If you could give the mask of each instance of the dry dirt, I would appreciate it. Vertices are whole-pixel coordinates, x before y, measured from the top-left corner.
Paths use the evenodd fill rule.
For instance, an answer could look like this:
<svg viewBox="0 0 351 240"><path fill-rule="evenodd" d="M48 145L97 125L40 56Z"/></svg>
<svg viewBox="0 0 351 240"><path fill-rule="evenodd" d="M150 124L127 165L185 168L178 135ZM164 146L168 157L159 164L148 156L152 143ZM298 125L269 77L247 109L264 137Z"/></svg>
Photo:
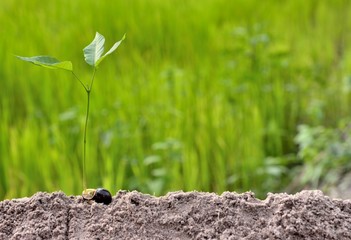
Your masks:
<svg viewBox="0 0 351 240"><path fill-rule="evenodd" d="M240 194L229 192L218 195L212 193L190 192L173 192L161 197L155 197L137 192L118 191L110 205L99 204L85 201L79 196L66 196L63 192L46 193L38 192L33 197L0 201L0 239L351 239L351 200L330 199L320 191L303 191L294 195L282 194L269 194L265 200L257 200L251 192Z"/></svg>

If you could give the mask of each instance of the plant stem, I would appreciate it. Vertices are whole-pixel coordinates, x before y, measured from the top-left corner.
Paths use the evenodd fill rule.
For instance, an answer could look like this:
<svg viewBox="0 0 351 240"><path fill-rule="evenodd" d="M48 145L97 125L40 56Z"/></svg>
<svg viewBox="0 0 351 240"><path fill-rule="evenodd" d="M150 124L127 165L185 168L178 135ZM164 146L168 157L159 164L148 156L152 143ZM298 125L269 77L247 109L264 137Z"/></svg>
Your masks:
<svg viewBox="0 0 351 240"><path fill-rule="evenodd" d="M76 78L86 91L88 91L88 89L83 83L72 70L73 77L74 76Z"/></svg>
<svg viewBox="0 0 351 240"><path fill-rule="evenodd" d="M87 131L88 120L89 116L90 102L90 97L91 89L86 89L87 95L87 105L86 114L84 130L83 147L83 175L82 173L83 181L83 189L86 189L86 153Z"/></svg>
<svg viewBox="0 0 351 240"><path fill-rule="evenodd" d="M84 129L83 146L83 153L82 180L83 190L87 189L86 170L86 153L87 133L87 129L89 117L90 105L90 95L94 80L96 71L96 68L94 68L94 69L90 83L90 87L88 84L88 86L84 85L82 81L75 75L73 71L72 72L73 75L79 82L83 87L85 90L87 94L87 105L86 112Z"/></svg>

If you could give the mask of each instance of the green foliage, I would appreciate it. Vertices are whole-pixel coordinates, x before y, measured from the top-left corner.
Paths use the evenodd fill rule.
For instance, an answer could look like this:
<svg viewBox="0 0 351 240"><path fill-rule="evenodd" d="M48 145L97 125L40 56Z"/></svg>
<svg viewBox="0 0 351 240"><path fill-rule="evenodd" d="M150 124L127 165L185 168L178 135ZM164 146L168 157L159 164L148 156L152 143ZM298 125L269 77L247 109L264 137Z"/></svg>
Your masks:
<svg viewBox="0 0 351 240"><path fill-rule="evenodd" d="M103 36L97 32L95 37L91 44L90 44L86 47L83 49L85 60L88 64L94 67L98 67L99 63L108 55L115 51L120 44L125 38L125 34L122 39L114 44L108 52L106 52L102 57L102 55L104 51L104 46L105 40L104 36Z"/></svg>
<svg viewBox="0 0 351 240"><path fill-rule="evenodd" d="M283 191L290 179L288 175L296 170L296 154L298 150L294 141L298 124L335 128L340 120L351 115L350 103L351 49L347 43L351 41L350 28L350 2L342 0L295 1L221 0L205 0L171 1L151 0L116 1L112 4L108 1L78 0L44 1L9 0L0 2L0 49L0 75L2 92L0 99L0 198L26 196L38 191L61 190L68 194L81 194L81 178L82 140L85 118L85 91L75 91L78 82L67 80L67 71L45 71L20 64L12 54L27 54L31 56L43 53L72 60L75 70L82 79L88 79L91 68L82 58L81 49L96 29L110 40L119 32L128 32L128 42L119 50L122 58L113 55L98 68L103 74L97 74L92 98L87 147L87 172L90 187L103 186L114 192L120 189L134 190L162 194L170 190L227 191L255 191L259 197L264 197L267 191ZM163 143L164 149L155 148L156 143Z"/></svg>
<svg viewBox="0 0 351 240"><path fill-rule="evenodd" d="M58 60L55 58L48 56L40 56L30 57L26 57L16 56L20 59L24 61L30 62L36 65L44 67L51 69L61 69L71 71L73 71L73 67L71 62L69 61L64 61L62 62Z"/></svg>
<svg viewBox="0 0 351 240"><path fill-rule="evenodd" d="M337 128L329 128L321 126L313 127L305 125L300 125L296 141L299 147L298 157L303 161L303 164L300 171L301 178L300 179L300 185L312 188L321 188L326 191L331 187L335 186L342 177L351 170L351 126L349 122L342 121L344 122Z"/></svg>
<svg viewBox="0 0 351 240"><path fill-rule="evenodd" d="M52 69L62 69L66 70L71 71L76 79L81 83L87 94L87 107L85 121L84 129L83 146L82 174L82 183L84 189L83 194L84 195L86 187L86 152L87 132L87 128L89 116L90 104L90 94L92 89L93 83L95 76L95 72L98 65L105 57L117 49L117 48L124 39L125 35L123 36L122 40L116 42L112 48L103 56L102 56L104 49L105 37L97 32L93 42L83 49L85 60L88 64L94 66L94 71L90 82L87 86L81 81L73 71L72 63L68 61L61 62L54 58L49 56L44 56L26 57L16 56L20 59L24 61L30 62L36 65Z"/></svg>

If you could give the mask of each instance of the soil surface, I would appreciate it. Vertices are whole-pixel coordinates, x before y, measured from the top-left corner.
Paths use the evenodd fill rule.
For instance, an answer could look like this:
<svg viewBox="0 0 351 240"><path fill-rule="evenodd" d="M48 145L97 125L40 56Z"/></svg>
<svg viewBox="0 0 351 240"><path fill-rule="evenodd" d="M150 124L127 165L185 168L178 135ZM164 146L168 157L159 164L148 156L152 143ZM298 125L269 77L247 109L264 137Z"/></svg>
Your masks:
<svg viewBox="0 0 351 240"><path fill-rule="evenodd" d="M63 192L46 193L38 192L33 197L0 201L0 239L351 239L351 200L332 199L326 196L320 191L303 191L294 195L282 194L269 194L265 200L259 200L255 198L253 193L249 192L241 194L226 192L221 195L211 193L191 192L173 192L161 197L155 197L137 192L120 191L114 196L111 205L105 205L83 200L81 196L66 196Z"/></svg>

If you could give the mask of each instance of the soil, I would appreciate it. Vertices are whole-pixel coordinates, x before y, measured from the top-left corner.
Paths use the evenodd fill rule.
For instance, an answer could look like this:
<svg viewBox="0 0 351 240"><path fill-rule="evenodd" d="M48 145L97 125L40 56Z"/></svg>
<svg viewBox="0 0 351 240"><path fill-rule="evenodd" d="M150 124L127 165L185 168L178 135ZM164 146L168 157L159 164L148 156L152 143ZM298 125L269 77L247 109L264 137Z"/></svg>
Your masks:
<svg viewBox="0 0 351 240"><path fill-rule="evenodd" d="M277 194L269 194L265 200L256 199L253 193L249 192L241 194L226 192L221 195L217 195L213 193L191 192L173 192L161 197L156 197L136 192L119 191L114 197L111 204L105 205L83 200L81 196L67 196L62 192L46 193L40 192L28 198L0 201L0 239L351 239L351 200L332 199L318 190L314 191L303 191L293 195L283 193Z"/></svg>

